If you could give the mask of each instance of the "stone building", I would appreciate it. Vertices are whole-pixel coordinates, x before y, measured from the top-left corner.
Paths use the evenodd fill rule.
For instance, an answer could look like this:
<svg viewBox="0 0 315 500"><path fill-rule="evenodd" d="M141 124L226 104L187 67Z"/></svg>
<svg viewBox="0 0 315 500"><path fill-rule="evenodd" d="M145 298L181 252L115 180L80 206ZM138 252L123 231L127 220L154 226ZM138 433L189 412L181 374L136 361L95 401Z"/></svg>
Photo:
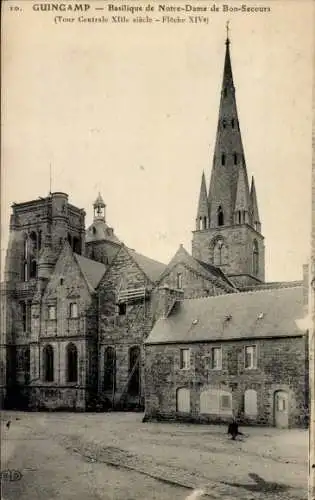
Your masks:
<svg viewBox="0 0 315 500"><path fill-rule="evenodd" d="M174 272L174 266L183 272L178 286L180 294L200 296L238 291L216 266L202 266L183 249L168 266L140 254L124 245L116 236L113 229L106 222L104 202L100 195L95 202L93 223L85 230L84 211L69 204L67 194L53 193L46 198L14 205L10 228L10 238L6 261L5 280L1 288L1 387L6 406L10 407L84 410L98 406L120 408L144 408L143 343L152 328L160 310L161 285Z"/></svg>
<svg viewBox="0 0 315 500"><path fill-rule="evenodd" d="M192 244L192 256L181 245L167 266L128 248L117 236L107 221L105 204L100 194L93 205L94 215L92 223L85 228L85 211L69 203L67 193L50 193L47 197L13 205L4 279L1 290L0 386L2 404L11 407L85 410L91 408L143 409L147 399L147 415L174 413L174 386L170 386L168 361L164 357L164 352L169 352L169 359L177 359L179 346L173 345L168 336L167 347L161 342L152 342L162 323L172 325L172 318L190 313L191 333L195 331L195 310L188 304L202 304L213 311L203 326L203 336L196 352L196 361L210 348L211 323L215 324L216 313L211 304L220 304L220 311L234 315L239 303L247 311L246 300L252 300L250 293L239 293L256 289L255 301L265 303L265 298L278 293L281 283L264 283L264 245L254 180L250 189L236 105L230 55L230 43L227 39L216 143L209 192L203 174ZM226 354L235 360L232 374L230 360L224 372L216 373L218 384L224 385L227 397L232 386L238 395L232 399L239 403L245 382L236 368L239 348L251 333L251 325L245 330L240 331L240 322L228 324L238 326L237 334L221 338L229 347ZM287 364L297 349L300 361L305 359L303 334L297 335L291 324L282 332L280 340L273 339L275 325L263 320L267 342L261 336L257 340L260 356L267 355L270 345L285 346ZM299 396L295 396L297 384L301 382L302 372L292 372L290 382L279 372L289 398L301 406L302 386ZM258 389L258 375L255 380L260 420L271 421L266 412L262 414L262 388ZM289 293L299 294L300 287L296 284L290 293L279 292L281 303L288 297L288 309L294 301ZM179 320L179 329L172 333L179 344L192 341L186 337ZM160 380L152 380L160 354L164 358ZM192 371L187 371L186 379L175 380L184 395L185 384L195 383L188 378ZM198 392L192 392L192 413L198 413ZM204 384L205 372L198 369L195 376ZM261 357L261 373L269 373ZM159 395L162 407L158 410L155 393ZM275 379L270 376L267 384L276 384ZM290 412L289 421L296 419ZM163 399L169 390L168 401Z"/></svg>
<svg viewBox="0 0 315 500"><path fill-rule="evenodd" d="M302 285L294 285L288 288L274 288L180 301L173 298L172 305L155 324L145 344L146 369L145 374L145 419L175 419L204 422L229 422L233 415L241 422L287 427L304 425L308 403L308 335L298 327L296 320L304 318L306 309Z"/></svg>

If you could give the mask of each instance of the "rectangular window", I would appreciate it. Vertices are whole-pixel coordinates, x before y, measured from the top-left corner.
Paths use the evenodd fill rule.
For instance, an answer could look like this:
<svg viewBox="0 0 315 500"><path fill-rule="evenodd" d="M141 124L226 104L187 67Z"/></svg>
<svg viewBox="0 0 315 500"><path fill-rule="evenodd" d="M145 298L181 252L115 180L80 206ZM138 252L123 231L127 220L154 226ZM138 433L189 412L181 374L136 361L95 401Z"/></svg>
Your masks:
<svg viewBox="0 0 315 500"><path fill-rule="evenodd" d="M180 369L188 369L190 366L190 349L181 349L180 352Z"/></svg>
<svg viewBox="0 0 315 500"><path fill-rule="evenodd" d="M77 303L70 303L70 318L78 318L78 307Z"/></svg>
<svg viewBox="0 0 315 500"><path fill-rule="evenodd" d="M21 303L22 317L23 332L25 333L31 331L31 303L26 301Z"/></svg>
<svg viewBox="0 0 315 500"><path fill-rule="evenodd" d="M211 349L211 369L217 370L221 370L222 368L222 351L221 347L215 347Z"/></svg>
<svg viewBox="0 0 315 500"><path fill-rule="evenodd" d="M119 316L120 315L126 315L126 309L127 311L126 304L126 303L120 303L118 307Z"/></svg>
<svg viewBox="0 0 315 500"><path fill-rule="evenodd" d="M56 320L56 306L51 305L53 306L48 306L48 319L51 320Z"/></svg>
<svg viewBox="0 0 315 500"><path fill-rule="evenodd" d="M255 369L257 364L256 355L256 346L245 346L245 368L248 369Z"/></svg>
<svg viewBox="0 0 315 500"><path fill-rule="evenodd" d="M177 289L181 289L182 287L182 275L183 274L179 273L177 275Z"/></svg>

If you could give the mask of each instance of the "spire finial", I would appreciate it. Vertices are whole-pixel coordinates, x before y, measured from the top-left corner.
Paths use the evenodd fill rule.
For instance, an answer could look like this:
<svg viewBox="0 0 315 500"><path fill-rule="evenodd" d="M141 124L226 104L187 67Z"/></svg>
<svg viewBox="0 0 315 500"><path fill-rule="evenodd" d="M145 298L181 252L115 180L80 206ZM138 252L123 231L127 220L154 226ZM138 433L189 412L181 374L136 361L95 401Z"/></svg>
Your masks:
<svg viewBox="0 0 315 500"><path fill-rule="evenodd" d="M226 31L227 33L226 44L229 44L230 43L229 36L229 32L230 30L229 25L230 21L228 20L226 23Z"/></svg>

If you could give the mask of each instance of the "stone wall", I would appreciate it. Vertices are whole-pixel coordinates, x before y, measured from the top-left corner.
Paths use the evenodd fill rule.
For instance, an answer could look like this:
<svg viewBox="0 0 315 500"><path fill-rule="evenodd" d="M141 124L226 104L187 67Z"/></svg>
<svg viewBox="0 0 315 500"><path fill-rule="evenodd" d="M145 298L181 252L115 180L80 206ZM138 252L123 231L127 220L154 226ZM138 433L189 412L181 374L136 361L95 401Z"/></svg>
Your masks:
<svg viewBox="0 0 315 500"><path fill-rule="evenodd" d="M247 224L232 226L224 226L206 230L193 232L192 251L192 256L205 262L213 264L213 253L214 243L218 237L222 237L227 248L227 258L226 263L220 266L223 272L229 276L242 274L249 275L253 274L252 256L253 252L253 243L255 239L258 243L259 255L259 272L257 277L260 281L264 281L265 277L265 259L264 240L260 233L257 232ZM248 284L252 284L250 281Z"/></svg>
<svg viewBox="0 0 315 500"><path fill-rule="evenodd" d="M143 381L143 362L142 348L143 342L148 335L153 325L153 303L151 297L153 286L143 272L128 253L126 249L122 248L99 285L99 317L100 339L99 364L99 391L101 396L105 389L103 385L104 373L104 355L106 347L114 347L116 356L116 401L124 397L128 391L129 361L129 349L135 346L140 347L141 358L140 362L141 368L141 380ZM125 314L119 314L118 295L120 289L137 288L147 287L147 298L141 297L137 300L127 301ZM141 396L143 397L144 384L141 383Z"/></svg>
<svg viewBox="0 0 315 500"><path fill-rule="evenodd" d="M177 281L178 279L178 274L181 274L182 280L182 290L183 288L185 298L195 298L207 296L211 296L220 294L227 293L225 289L219 286L209 279L207 279L199 273L189 268L182 263L179 263L173 267L168 274L163 277L159 284L162 286L167 284L171 288L176 289L178 285Z"/></svg>
<svg viewBox="0 0 315 500"><path fill-rule="evenodd" d="M289 426L299 426L304 424L305 408L308 400L307 367L307 339L303 337L294 338L227 341L221 344L217 343L205 343L166 345L145 345L146 409L146 418L183 418L199 421L217 422L229 420L232 414L200 414L200 395L204 389L215 388L232 393L233 410L241 422L248 422L264 425L274 425L274 419L273 398L275 391L282 389L289 393ZM254 389L257 393L257 417L248 419L244 413L244 392L249 389ZM177 390L184 387L190 390L190 412L185 415L179 414L176 408L176 398ZM245 345L257 345L257 369L244 369L244 349ZM211 348L222 346L222 370L212 370L210 364ZM190 348L191 364L189 369L180 369L180 348Z"/></svg>
<svg viewBox="0 0 315 500"><path fill-rule="evenodd" d="M66 244L61 253L53 273L44 291L41 302L33 302L32 309L31 353L30 359L31 377L31 404L43 408L74 408L71 394L77 393L83 395L76 404L77 409L84 409L87 393L96 386L95 377L90 378L92 373L91 360L95 354L97 338L97 316L93 300L92 293L87 284L68 244ZM67 383L66 349L70 342L76 346L78 354L78 381L74 383ZM54 382L45 382L43 361L44 349L47 344L53 347L54 357ZM78 318L70 318L70 303L76 303L78 308ZM48 307L53 305L56 309L56 319L49 319ZM51 394L51 403L46 403L49 399L47 395Z"/></svg>

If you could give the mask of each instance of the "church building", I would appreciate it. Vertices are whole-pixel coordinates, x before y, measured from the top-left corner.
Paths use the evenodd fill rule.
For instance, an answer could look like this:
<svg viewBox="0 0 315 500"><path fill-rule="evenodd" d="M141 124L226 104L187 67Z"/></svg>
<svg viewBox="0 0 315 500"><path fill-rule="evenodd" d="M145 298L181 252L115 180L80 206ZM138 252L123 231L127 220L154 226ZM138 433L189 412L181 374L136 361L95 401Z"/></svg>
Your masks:
<svg viewBox="0 0 315 500"><path fill-rule="evenodd" d="M232 410L242 414L244 391L251 408L250 421L269 424L275 422L266 408L275 405L286 409L287 417L277 416L284 425L297 425L307 401L307 333L296 329L293 315L303 316L307 293L301 283L265 283L264 244L254 178L249 184L245 157L237 111L230 53L230 42L227 38L216 140L209 191L202 176L191 254L181 245L167 265L147 257L125 245L108 223L105 203L100 193L93 204L94 214L92 223L86 228L84 210L71 204L67 194L56 192L42 198L13 205L4 277L1 290L0 384L2 405L11 408L85 411L100 409L145 410L146 418L184 417L199 420L214 420L231 415ZM245 364L261 371L251 372ZM296 369L285 370L292 362Z"/></svg>
<svg viewBox="0 0 315 500"><path fill-rule="evenodd" d="M254 178L249 186L246 163L238 118L230 53L230 41L227 37L218 123L209 192L207 193L204 173L202 176L196 223L192 244L192 256L202 264L215 266L239 289L237 293L182 300L169 296L168 306L161 317L156 321L145 343L145 420L177 420L195 422L226 422L235 416L239 422L280 427L306 426L309 402L308 379L308 333L300 329L299 322L307 313L308 278L306 272L304 282L280 283L265 283L264 240L262 235Z"/></svg>

